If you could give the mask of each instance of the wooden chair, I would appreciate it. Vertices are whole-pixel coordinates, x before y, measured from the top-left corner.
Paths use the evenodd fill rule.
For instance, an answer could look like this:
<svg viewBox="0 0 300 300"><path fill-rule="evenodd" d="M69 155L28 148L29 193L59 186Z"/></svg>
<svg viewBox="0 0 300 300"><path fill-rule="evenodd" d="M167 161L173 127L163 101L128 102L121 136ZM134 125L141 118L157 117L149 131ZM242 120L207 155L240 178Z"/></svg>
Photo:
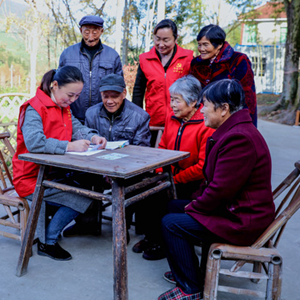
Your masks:
<svg viewBox="0 0 300 300"><path fill-rule="evenodd" d="M14 228L20 230L20 234L16 234L2 230L0 230L0 235L9 238L17 240L22 241L25 230L29 212L29 206L26 199L19 197L14 188L12 181L12 177L10 173L8 165L5 158L4 151L0 151L0 177L1 181L0 186L0 204L4 209L7 215L0 217L0 225ZM0 139L6 147L8 151L8 155L12 157L14 155L15 151L8 139L10 137L10 133L0 133ZM11 158L7 160L11 162Z"/></svg>
<svg viewBox="0 0 300 300"><path fill-rule="evenodd" d="M150 126L150 130L151 132L156 134L157 131L157 135L155 143L154 148L158 148L160 142L164 129L164 127L156 126Z"/></svg>
<svg viewBox="0 0 300 300"><path fill-rule="evenodd" d="M205 281L204 296L204 300L213 300L217 299L217 291L227 292L235 294L249 295L269 299L280 299L281 295L281 286L282 258L277 248L281 236L288 221L300 207L300 160L295 163L295 168L273 192L274 200L280 195L289 187L290 187L277 209L275 219L253 245L248 247L235 246L226 244L212 244L209 251ZM266 278L267 282L266 292L219 285L219 274L227 275L232 277L247 278L255 282ZM231 268L221 269L221 260L234 260L235 262ZM253 272L239 270L245 263L249 263L253 264ZM262 274L262 266L265 272Z"/></svg>

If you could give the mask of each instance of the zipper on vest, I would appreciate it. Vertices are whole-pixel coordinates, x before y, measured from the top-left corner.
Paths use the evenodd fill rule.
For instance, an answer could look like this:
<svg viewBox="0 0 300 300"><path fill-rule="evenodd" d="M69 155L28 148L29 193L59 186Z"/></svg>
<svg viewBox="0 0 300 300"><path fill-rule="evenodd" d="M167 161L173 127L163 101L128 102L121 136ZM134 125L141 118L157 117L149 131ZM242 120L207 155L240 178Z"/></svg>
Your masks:
<svg viewBox="0 0 300 300"><path fill-rule="evenodd" d="M180 146L180 144L181 136L184 124L185 123L181 123L180 128L178 130L177 137L176 137L174 150L179 150Z"/></svg>

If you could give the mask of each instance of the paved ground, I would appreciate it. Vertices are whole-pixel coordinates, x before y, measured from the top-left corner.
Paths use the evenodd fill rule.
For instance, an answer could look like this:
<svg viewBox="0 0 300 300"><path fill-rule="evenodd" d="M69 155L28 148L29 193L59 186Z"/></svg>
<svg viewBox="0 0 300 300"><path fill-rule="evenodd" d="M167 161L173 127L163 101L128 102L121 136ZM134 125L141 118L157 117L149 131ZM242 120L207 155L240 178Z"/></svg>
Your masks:
<svg viewBox="0 0 300 300"><path fill-rule="evenodd" d="M36 245L33 250L33 255L30 261L27 274L19 278L14 275L20 248L20 243L0 236L0 300L34 300L38 299L49 300L57 299L62 300L78 299L83 300L113 300L112 261L111 224L108 222L103 225L103 233L100 237L62 238L60 244L72 254L73 260L66 262L58 262L36 255ZM141 238L131 230L131 241L128 247L129 300L155 300L163 292L174 286L162 279L162 274L169 269L166 259L152 262L144 260L140 254L136 254L131 251L131 246ZM300 158L300 129L259 120L259 129L265 138L270 148L273 162L272 183L274 188L293 168L294 162ZM298 212L290 222L287 227L279 248L284 257L282 300L300 300L300 237L299 233L300 213ZM220 293L219 299L229 300L256 299L252 297L243 297ZM255 286L259 289L264 289L263 283L255 284L247 280L246 286Z"/></svg>

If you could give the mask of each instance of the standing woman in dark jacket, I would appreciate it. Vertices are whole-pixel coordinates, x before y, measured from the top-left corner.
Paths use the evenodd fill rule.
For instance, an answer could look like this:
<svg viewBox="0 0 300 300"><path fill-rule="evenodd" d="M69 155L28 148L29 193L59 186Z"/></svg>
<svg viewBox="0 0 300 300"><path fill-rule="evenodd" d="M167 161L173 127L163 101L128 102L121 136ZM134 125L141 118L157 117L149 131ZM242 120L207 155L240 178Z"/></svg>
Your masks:
<svg viewBox="0 0 300 300"><path fill-rule="evenodd" d="M140 64L138 70L134 88L132 102L143 108L143 100L145 94L145 110L150 114L150 126L164 126L166 117L170 111L171 113L169 88L176 80L188 74L190 70L190 64L193 58L193 52L182 48L176 44L178 35L177 31L177 27L175 23L169 19L165 19L157 24L153 32L154 46L150 51L140 55Z"/></svg>
<svg viewBox="0 0 300 300"><path fill-rule="evenodd" d="M216 25L211 24L201 29L197 37L199 56L193 59L191 65L191 73L201 82L202 88L212 82L223 79L236 79L240 81L245 93L245 108L248 108L253 124L257 127L257 107L255 87L254 76L249 58L244 54L236 51L225 41L226 35L223 29Z"/></svg>

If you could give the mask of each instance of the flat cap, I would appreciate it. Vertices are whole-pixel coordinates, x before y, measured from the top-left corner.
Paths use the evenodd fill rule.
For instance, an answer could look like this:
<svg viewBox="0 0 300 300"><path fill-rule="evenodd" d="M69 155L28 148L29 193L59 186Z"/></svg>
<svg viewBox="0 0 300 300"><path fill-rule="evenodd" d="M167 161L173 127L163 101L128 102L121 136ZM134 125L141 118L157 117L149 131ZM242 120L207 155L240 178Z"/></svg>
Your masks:
<svg viewBox="0 0 300 300"><path fill-rule="evenodd" d="M92 16L85 16L81 19L79 23L80 27L84 25L93 25L101 27L103 27L104 20L100 17L98 16L94 16L90 15Z"/></svg>
<svg viewBox="0 0 300 300"><path fill-rule="evenodd" d="M100 84L100 92L109 91L116 91L120 93L124 92L123 91L126 87L124 79L121 75L116 74L112 73L112 74L107 75L101 79Z"/></svg>

